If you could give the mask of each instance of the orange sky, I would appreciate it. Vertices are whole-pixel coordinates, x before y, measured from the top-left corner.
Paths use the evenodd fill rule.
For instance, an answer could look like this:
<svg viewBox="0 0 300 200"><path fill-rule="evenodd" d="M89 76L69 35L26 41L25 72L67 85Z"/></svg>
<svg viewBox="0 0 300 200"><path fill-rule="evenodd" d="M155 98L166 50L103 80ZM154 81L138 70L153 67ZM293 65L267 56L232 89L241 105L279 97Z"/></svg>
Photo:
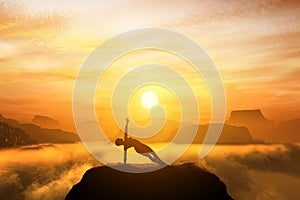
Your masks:
<svg viewBox="0 0 300 200"><path fill-rule="evenodd" d="M138 28L151 27L165 28L179 32L191 38L205 49L222 75L227 95L227 111L238 109L252 109L261 108L264 114L270 119L278 121L300 117L300 46L300 4L295 1L228 1L224 2L210 1L114 1L107 2L89 1L78 0L73 3L56 0L48 2L22 0L0 2L0 113L7 117L14 118L23 121L30 121L34 114L50 116L60 121L63 129L73 130L74 126L72 116L72 96L74 80L81 65L93 49L107 39L122 32Z"/></svg>

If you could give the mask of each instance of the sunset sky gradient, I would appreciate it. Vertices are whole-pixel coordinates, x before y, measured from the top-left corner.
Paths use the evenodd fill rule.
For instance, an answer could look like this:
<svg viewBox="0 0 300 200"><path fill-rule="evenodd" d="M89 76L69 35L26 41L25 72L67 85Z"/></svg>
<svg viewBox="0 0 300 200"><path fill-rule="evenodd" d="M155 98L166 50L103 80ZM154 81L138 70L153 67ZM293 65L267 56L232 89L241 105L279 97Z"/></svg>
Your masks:
<svg viewBox="0 0 300 200"><path fill-rule="evenodd" d="M163 28L176 31L187 36L199 44L210 56L222 76L227 96L227 112L239 109L261 109L267 118L277 121L289 120L300 116L300 1L295 1L213 1L165 1L147 0L139 1L135 0L113 1L107 2L78 0L73 2L57 0L47 2L35 0L22 0L18 1L0 1L0 113L9 118L13 118L25 122L30 121L35 114L50 116L60 121L62 128L69 130L74 130L74 124L72 114L72 95L74 82L82 64L93 49L109 38L120 33L134 29L149 27ZM210 118L204 116L204 121Z"/></svg>

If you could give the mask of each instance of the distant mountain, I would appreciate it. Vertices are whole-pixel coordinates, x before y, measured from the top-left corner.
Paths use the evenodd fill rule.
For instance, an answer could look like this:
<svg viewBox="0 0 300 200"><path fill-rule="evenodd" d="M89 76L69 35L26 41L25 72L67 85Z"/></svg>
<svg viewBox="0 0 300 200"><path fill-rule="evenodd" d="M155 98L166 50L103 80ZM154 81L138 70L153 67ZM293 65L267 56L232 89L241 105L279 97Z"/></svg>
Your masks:
<svg viewBox="0 0 300 200"><path fill-rule="evenodd" d="M146 173L129 173L118 171L107 166L103 166L90 169L84 174L80 182L74 186L67 195L65 199L67 200L82 199L130 199L134 200L141 199L198 199L214 199L231 200L232 198L227 192L225 184L215 175L207 171L189 163L188 163L177 166L168 166L159 170ZM137 167L127 165L126 167L132 170L138 169Z"/></svg>
<svg viewBox="0 0 300 200"><path fill-rule="evenodd" d="M273 130L279 138L278 137L279 142L300 142L300 118L296 118L296 119L281 122L279 125L274 127Z"/></svg>
<svg viewBox="0 0 300 200"><path fill-rule="evenodd" d="M279 124L279 128L280 126L282 130L283 129L287 131L287 132L296 133L300 134L300 118L297 118L292 120L286 121L284 121Z"/></svg>
<svg viewBox="0 0 300 200"><path fill-rule="evenodd" d="M1 115L0 116L0 122L2 122L6 123L10 126L12 127L21 129L28 134L35 140L39 143L72 143L80 141L80 139L77 134L69 132L64 131L59 129L45 129L33 124L24 124L12 119L7 119Z"/></svg>
<svg viewBox="0 0 300 200"><path fill-rule="evenodd" d="M185 143L189 142L185 136L185 134L192 134L195 130L197 131L196 136L193 143L203 143L205 137L209 126L209 124L203 125L189 125L189 126L182 124L182 135L177 137L177 131L180 124L172 120L167 119L166 122L167 125L163 127L161 131L155 135L146 139L138 139L146 143L165 142L169 142L173 140L176 135L178 143ZM222 131L217 143L220 144L245 144L256 143L261 142L254 139L247 128L243 126L236 126L224 124ZM113 137L110 137L111 141L114 141L116 137L123 137L123 133L121 131ZM135 129L129 125L129 136L131 133L135 133ZM219 126L219 124L211 124L211 126Z"/></svg>
<svg viewBox="0 0 300 200"><path fill-rule="evenodd" d="M3 116L0 114L0 122L3 122L8 124L13 127L18 127L19 126L19 122L16 120L12 119L8 119Z"/></svg>
<svg viewBox="0 0 300 200"><path fill-rule="evenodd" d="M276 125L271 121L266 118L265 117L260 110L240 110L236 111L232 111L228 121L226 123L237 126L243 126L247 127L250 131L251 135L255 138L268 142L284 143L287 142L300 142L300 118L288 121L282 122L278 125Z"/></svg>
<svg viewBox="0 0 300 200"><path fill-rule="evenodd" d="M224 124L221 134L217 142L217 144L245 144L256 143L259 141L254 140L251 135L249 131L246 127L239 127L226 124ZM199 125L198 128L197 134L194 140L194 143L203 143L205 137L209 126L209 124L205 124L207 125ZM186 126L188 127L184 127L184 131L186 134L190 134L195 128L195 126ZM186 142L184 136L181 140L183 143ZM214 126L218 126L218 124L211 124L212 128ZM207 142L210 143L210 141Z"/></svg>
<svg viewBox="0 0 300 200"><path fill-rule="evenodd" d="M35 115L31 122L32 123L41 127L44 128L56 129L59 128L59 122L51 118L46 116L36 115Z"/></svg>
<svg viewBox="0 0 300 200"><path fill-rule="evenodd" d="M40 143L72 143L81 141L77 134L71 132L67 132L59 129L47 129L41 128L38 126L31 124L20 124L20 128L22 129L29 134Z"/></svg>
<svg viewBox="0 0 300 200"><path fill-rule="evenodd" d="M237 110L231 111L231 114L229 118L229 122L233 124L240 125L245 125L254 124L262 126L270 126L274 125L273 122L265 118L265 117L259 109L255 109L257 110Z"/></svg>
<svg viewBox="0 0 300 200"><path fill-rule="evenodd" d="M259 109L254 109L256 110L237 110L231 111L231 113L228 121L226 122L229 124L237 126L243 126L247 127L254 138L263 139L261 140L269 141L270 139L267 132L270 132L274 124L273 122L265 118L265 117Z"/></svg>
<svg viewBox="0 0 300 200"><path fill-rule="evenodd" d="M6 123L2 122L0 122L0 148L15 147L26 145L29 145L36 144L36 142L29 134L25 133L22 129L18 128L14 128L10 126Z"/></svg>
<svg viewBox="0 0 300 200"><path fill-rule="evenodd" d="M176 135L176 142L181 143L185 143L189 142L185 136L186 135L177 136L177 131L180 126L182 126L182 133L187 134L192 134L195 130L197 131L196 136L193 142L198 144L203 143L207 131L210 124L202 125L191 125L179 124L178 122L168 119L167 118L165 126L161 129L162 130L153 136L143 139L140 138L139 140L145 143L157 143L157 142L161 143L165 142L167 143L173 140ZM235 126L227 124L224 124L222 131L217 143L220 144L241 144L260 143L260 141L253 139L253 138L248 129L244 126ZM120 131L108 138L113 142L117 137L122 138L124 132ZM136 133L135 128L129 123L129 136L132 133ZM211 126L220 126L217 124L211 124ZM163 121L165 119L157 119Z"/></svg>

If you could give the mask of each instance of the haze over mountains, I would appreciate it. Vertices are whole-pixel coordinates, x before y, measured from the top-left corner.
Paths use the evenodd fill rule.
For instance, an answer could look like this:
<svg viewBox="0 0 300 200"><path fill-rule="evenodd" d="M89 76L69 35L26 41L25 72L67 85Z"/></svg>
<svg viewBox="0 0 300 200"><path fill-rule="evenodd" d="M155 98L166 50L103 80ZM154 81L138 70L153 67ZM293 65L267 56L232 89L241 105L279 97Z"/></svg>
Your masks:
<svg viewBox="0 0 300 200"><path fill-rule="evenodd" d="M31 123L39 126L45 128L54 129L58 129L59 127L59 122L56 120L46 116L36 115L35 115L31 122Z"/></svg>
<svg viewBox="0 0 300 200"><path fill-rule="evenodd" d="M254 138L262 140L266 142L280 143L295 142L300 142L300 117L292 120L282 122L277 125L273 122L265 117L259 108L255 110L246 110L232 111L228 121L226 123L236 126L244 126L248 128L251 134Z"/></svg>
<svg viewBox="0 0 300 200"><path fill-rule="evenodd" d="M220 144L248 144L265 142L266 143L275 143L300 142L300 118L282 122L277 125L273 122L265 117L261 111L262 110L238 110L232 111L228 120L224 125L222 132L217 143ZM57 128L59 126L59 122L49 117L36 115L33 119L31 123L21 123L13 119L8 119L0 114L0 147L14 147L22 145L28 145L38 143L70 143L79 142L80 140L79 136L75 133L67 132ZM164 127L160 133L152 137L140 140L146 143L161 142L170 142L175 136L177 132L178 123L171 120L167 120L168 125ZM194 143L200 144L203 143L209 124L197 125L183 126L183 132L190 135L193 129L198 128ZM123 137L123 133L121 131L108 136L111 141L113 141L118 137ZM87 131L90 131L89 127L96 124L92 122L84 124ZM178 140L182 143L188 142L184 136ZM135 130L129 127L129 128L129 134ZM211 126L217 126L217 124L211 124Z"/></svg>
<svg viewBox="0 0 300 200"><path fill-rule="evenodd" d="M224 126L219 139L217 143L220 144L248 144L261 142L254 139L251 135L249 131L246 127L242 127L224 124ZM178 132L179 123L172 120L166 120L166 125L156 134L150 137L146 138L139 138L139 140L145 143L168 143L174 139ZM185 136L189 134L193 134L196 129L197 131L196 135L192 143L199 144L203 143L205 136L209 126L209 124L201 125L188 125L182 124L182 136L177 136L176 143L189 143L189 139ZM123 133L121 130L108 136L111 142L114 142L116 138L123 138ZM134 126L129 123L129 135L137 132ZM85 130L89 130L93 129L87 126ZM211 126L219 126L219 124L211 124ZM90 125L94 125L96 123L89 123ZM84 124L87 125L87 123Z"/></svg>
<svg viewBox="0 0 300 200"><path fill-rule="evenodd" d="M254 110L233 110L231 113L229 118L224 125L222 132L217 143L220 144L240 144L263 143L261 142L269 143L276 142L274 143L300 142L300 117L289 121L284 121L277 125L273 122L265 117L259 108ZM168 142L172 140L176 134L176 127L180 125L176 122L171 120L167 120L167 125L156 135L146 139L142 139L145 143L160 142ZM197 134L194 140L194 143L202 143L206 134L209 124L201 125L195 125L185 126L183 123L183 133L190 134L195 128L198 128ZM107 137L112 141L114 141L116 137L123 137L122 130L117 133L113 133ZM92 130L92 128L97 122L90 122L84 124L86 130ZM129 134L135 132L135 129L129 125ZM182 143L186 142L184 135L180 140ZM212 124L212 126L217 126L217 124Z"/></svg>
<svg viewBox="0 0 300 200"><path fill-rule="evenodd" d="M256 143L259 142L255 140L251 135L249 131L246 127L232 126L233 125L224 124L223 129L219 138L217 144L247 144ZM199 144L203 143L205 137L209 126L209 124L205 124L207 125L198 125L198 129L197 134L193 142ZM192 129L192 125L184 128L185 133L190 133L189 129ZM218 126L218 124L211 124L211 126ZM210 140L206 142L210 143ZM184 138L182 140L184 143Z"/></svg>
<svg viewBox="0 0 300 200"><path fill-rule="evenodd" d="M18 128L14 128L5 123L1 122L0 123L0 147L15 147L25 145L36 144L36 142L29 134L25 133L22 129Z"/></svg>
<svg viewBox="0 0 300 200"><path fill-rule="evenodd" d="M70 143L79 142L80 140L77 134L69 132L64 131L59 129L54 129L42 128L36 125L28 123L20 123L15 120L6 118L0 114L0 121L2 125L3 129L0 129L0 137L5 138L4 141L9 139L10 141L2 144L0 147L11 147L23 145L28 145L33 144L32 140L36 143ZM5 146L6 143L12 145ZM21 143L19 138L24 138L20 140L22 141ZM12 131L15 134L11 134ZM10 136L7 135L10 134Z"/></svg>

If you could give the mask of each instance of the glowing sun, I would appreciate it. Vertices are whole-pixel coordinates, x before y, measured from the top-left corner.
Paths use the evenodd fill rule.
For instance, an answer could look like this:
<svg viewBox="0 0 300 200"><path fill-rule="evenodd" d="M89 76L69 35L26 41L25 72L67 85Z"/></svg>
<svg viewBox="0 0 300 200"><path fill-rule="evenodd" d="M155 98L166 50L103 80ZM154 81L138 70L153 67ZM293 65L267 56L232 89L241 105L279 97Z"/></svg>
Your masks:
<svg viewBox="0 0 300 200"><path fill-rule="evenodd" d="M151 91L146 91L148 92L144 92L141 97L141 101L142 105L146 108L151 108L156 105L157 105L158 101L158 97L157 94Z"/></svg>

